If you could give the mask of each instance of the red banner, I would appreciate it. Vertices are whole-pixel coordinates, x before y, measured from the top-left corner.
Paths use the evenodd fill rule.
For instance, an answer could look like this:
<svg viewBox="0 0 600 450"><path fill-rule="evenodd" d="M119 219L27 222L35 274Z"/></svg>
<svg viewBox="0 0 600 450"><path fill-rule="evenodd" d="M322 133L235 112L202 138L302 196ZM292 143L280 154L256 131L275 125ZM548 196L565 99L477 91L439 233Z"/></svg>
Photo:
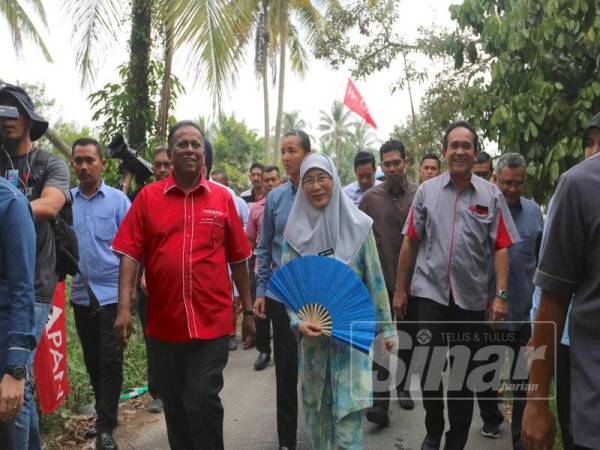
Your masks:
<svg viewBox="0 0 600 450"><path fill-rule="evenodd" d="M370 114L367 106L358 90L350 78L349 77L345 96L344 103L348 108L356 113L360 116L371 126L376 129L378 128Z"/></svg>
<svg viewBox="0 0 600 450"><path fill-rule="evenodd" d="M55 411L63 402L69 392L69 386L67 372L67 345L65 303L65 284L62 282L57 284L47 324L39 343L34 360L34 374L38 392L40 408L43 413L49 414Z"/></svg>

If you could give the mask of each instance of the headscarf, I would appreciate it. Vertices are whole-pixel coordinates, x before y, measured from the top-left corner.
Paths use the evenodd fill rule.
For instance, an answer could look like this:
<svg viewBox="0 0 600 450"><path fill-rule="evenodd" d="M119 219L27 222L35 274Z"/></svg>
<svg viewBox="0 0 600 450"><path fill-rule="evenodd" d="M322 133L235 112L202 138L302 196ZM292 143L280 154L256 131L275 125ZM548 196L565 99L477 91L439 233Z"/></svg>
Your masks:
<svg viewBox="0 0 600 450"><path fill-rule="evenodd" d="M353 205L347 196L343 193L341 184L334 164L326 155L312 153L305 158L300 169L300 181L312 169L320 169L330 175L333 181L333 189L329 204L323 209L313 207L302 188L298 189L287 223L284 233L284 237L292 248L302 256L309 255L331 255L345 264L350 264L353 260L370 233L372 223L372 219Z"/></svg>

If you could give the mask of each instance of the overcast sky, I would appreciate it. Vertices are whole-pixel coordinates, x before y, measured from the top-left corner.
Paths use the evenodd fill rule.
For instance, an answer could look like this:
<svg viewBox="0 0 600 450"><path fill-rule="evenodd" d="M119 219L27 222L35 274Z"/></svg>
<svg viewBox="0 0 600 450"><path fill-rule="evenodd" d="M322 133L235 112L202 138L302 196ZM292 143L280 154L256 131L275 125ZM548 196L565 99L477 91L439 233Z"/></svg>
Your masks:
<svg viewBox="0 0 600 450"><path fill-rule="evenodd" d="M82 125L93 125L87 95L101 87L106 83L118 81L117 66L128 61L127 42L128 29L124 31L124 39L116 39L97 74L94 84L86 90L81 90L79 74L75 66L75 46L72 40L70 23L61 8L62 2L57 0L44 0L48 17L48 31L42 32L55 63L47 63L41 53L34 46L26 44L22 55L16 55L5 22L0 17L0 79L9 82L42 83L46 85L48 96L56 99L57 117L49 118L76 122ZM333 100L343 100L346 84L349 74L348 70L333 71L325 62L312 60L309 67L309 72L302 80L288 71L287 76L284 111L300 110L300 117L310 125L308 131L317 136L316 128L319 122L319 110L329 110ZM363 96L378 127L375 135L381 140L387 139L394 126L405 121L410 112L409 98L407 91L391 93L391 86L404 69L399 61L391 69L370 76L365 80L355 80L357 87ZM248 48L247 61L243 62L235 88L226 94L222 107L226 113L233 113L261 136L263 132L263 108L261 83L256 80L252 66L253 48ZM419 26L452 27L448 6L458 1L448 0L400 0L401 18L397 26L404 36L415 37ZM193 86L189 77L190 69L185 67L185 62L176 57L174 72L182 81L188 92L178 100L175 115L178 119L196 119L201 115L209 116L213 113L211 100L203 86ZM413 86L413 96L416 107L428 83ZM271 127L275 123L276 100L275 89L271 91ZM418 65L431 67L432 73L440 69L422 58L416 61Z"/></svg>

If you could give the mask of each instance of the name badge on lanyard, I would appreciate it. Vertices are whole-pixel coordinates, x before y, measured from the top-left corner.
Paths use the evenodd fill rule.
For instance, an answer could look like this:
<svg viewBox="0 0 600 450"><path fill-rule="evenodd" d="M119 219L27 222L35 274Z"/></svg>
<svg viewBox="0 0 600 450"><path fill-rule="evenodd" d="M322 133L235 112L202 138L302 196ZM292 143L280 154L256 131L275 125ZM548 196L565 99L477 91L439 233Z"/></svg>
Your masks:
<svg viewBox="0 0 600 450"><path fill-rule="evenodd" d="M19 187L19 171L16 169L11 169L7 171L6 179L12 184L12 185L18 189Z"/></svg>

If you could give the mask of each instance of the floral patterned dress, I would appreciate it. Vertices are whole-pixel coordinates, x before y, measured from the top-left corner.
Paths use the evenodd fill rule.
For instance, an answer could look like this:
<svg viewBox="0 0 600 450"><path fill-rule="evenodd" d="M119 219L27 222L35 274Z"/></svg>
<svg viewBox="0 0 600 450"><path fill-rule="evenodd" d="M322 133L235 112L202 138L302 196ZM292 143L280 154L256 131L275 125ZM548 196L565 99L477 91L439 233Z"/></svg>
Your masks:
<svg viewBox="0 0 600 450"><path fill-rule="evenodd" d="M372 405L372 362L368 355L351 347L350 345L333 338L323 336L316 338L302 338L299 347L299 374L301 382L302 399L305 407L321 410L322 404L330 405L336 423L348 415ZM382 333L386 337L395 336L395 329L392 323L389 302L373 232L371 231L350 267L365 284L375 307L375 318L377 323L376 334ZM283 247L282 264L300 256L285 242ZM295 313L288 308L292 328L296 329L301 320ZM327 383L331 389L323 389Z"/></svg>

